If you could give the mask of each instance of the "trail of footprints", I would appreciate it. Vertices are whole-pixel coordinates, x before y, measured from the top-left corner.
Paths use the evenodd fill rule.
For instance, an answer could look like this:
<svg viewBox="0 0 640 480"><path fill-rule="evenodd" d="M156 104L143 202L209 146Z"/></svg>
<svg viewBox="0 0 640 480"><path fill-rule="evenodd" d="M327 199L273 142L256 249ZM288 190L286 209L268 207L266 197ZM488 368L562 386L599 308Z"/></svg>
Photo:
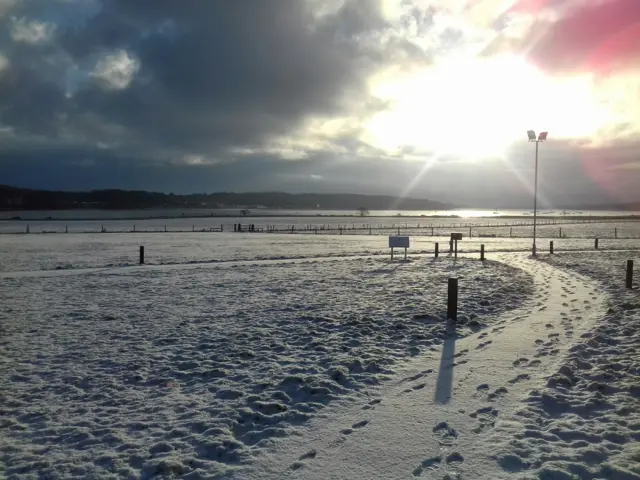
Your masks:
<svg viewBox="0 0 640 480"><path fill-rule="evenodd" d="M331 445L337 445L344 442L348 436L370 424L370 420L364 419L354 423L349 427L345 428L340 431L341 436ZM317 455L317 450L312 449L299 457L297 461L290 465L289 469L293 471L298 470L306 465L306 461L315 459ZM373 399L361 408L364 410L371 410L375 409L375 406L379 405L382 401L381 399Z"/></svg>
<svg viewBox="0 0 640 480"><path fill-rule="evenodd" d="M437 455L429 457L424 460L414 469L412 473L414 477L420 477L426 472L442 469L447 472L450 479L457 475L456 470L464 461L464 457L458 452L453 449L457 442L458 432L446 422L439 422L432 430L434 435L440 446L441 453Z"/></svg>
<svg viewBox="0 0 640 480"><path fill-rule="evenodd" d="M414 478L422 476L427 472L443 471L445 478L453 480L460 477L456 470L464 461L464 457L455 450L459 433L446 422L441 422L433 428L433 433L440 446L441 453L427 458L412 470ZM537 339L533 342L538 348L533 359L521 357L512 362L513 367L522 371L506 382L511 385L531 379L531 375L525 370L538 368L541 364L541 357L557 355L559 353L560 333L556 332L553 324L549 323L544 326L549 332L546 339ZM494 428L500 412L492 403L508 395L508 389L504 386L492 389L489 384L482 384L477 386L475 395L485 399L489 404L480 408L468 415L477 422L471 431L476 434L481 434ZM560 312L560 324L567 339L571 339L574 331L573 322L582 320L582 317L574 314L580 311L578 298L562 303L562 307L570 312ZM422 379L435 371L428 369L402 379L402 382L417 382L402 392L411 393L424 389L427 385ZM551 291L551 275L545 275L545 280L536 297L539 303L535 305L538 311L545 310ZM507 325L499 325L492 328L490 332L484 332L477 336L481 342L475 347L476 351L490 346L493 340L483 340L491 334L502 331ZM342 436L338 444L355 431L366 427L371 421L361 420L340 431ZM317 452L313 449L300 456L298 461L293 463L289 468L296 470L303 467L306 461L315 459ZM563 277L562 298L568 298L575 293L576 287L570 277ZM452 367L468 362L463 358L469 351L465 349L455 354ZM365 410L372 410L381 403L382 399L374 399L361 408ZM581 307L587 310L591 308L591 302L583 299ZM590 293L591 301L598 298L593 289ZM516 321L527 316L514 317L511 321Z"/></svg>

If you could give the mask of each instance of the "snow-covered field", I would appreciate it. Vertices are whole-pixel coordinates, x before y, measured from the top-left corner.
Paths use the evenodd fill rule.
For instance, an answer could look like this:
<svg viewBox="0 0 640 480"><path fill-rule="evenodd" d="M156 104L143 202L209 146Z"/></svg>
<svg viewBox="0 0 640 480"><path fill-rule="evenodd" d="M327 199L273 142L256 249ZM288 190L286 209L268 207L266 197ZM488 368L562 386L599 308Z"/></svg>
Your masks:
<svg viewBox="0 0 640 480"><path fill-rule="evenodd" d="M139 246L145 245L146 265L194 264L239 261L274 260L365 255L389 255L387 236L341 235L283 235L236 233L168 233L108 234L0 235L0 272L93 268L98 267L111 269L132 266L138 264ZM466 238L459 242L459 252L480 252L480 244L485 244L486 252L530 251L532 239ZM448 237L411 237L410 255L433 253L435 242L439 242L440 252L448 251ZM593 239L564 238L553 240L555 251L594 249ZM603 239L599 241L601 249L640 249L640 239ZM549 250L549 239L540 239L537 246L541 252ZM636 235L640 235L639 225Z"/></svg>
<svg viewBox="0 0 640 480"><path fill-rule="evenodd" d="M289 436L333 400L366 398L367 388L391 378L398 361L438 348L443 339L447 277L459 276L461 288L460 310L466 333L478 330L531 294L532 280L526 273L497 263L472 260L428 259L391 263L386 258L258 265L196 267L186 270L137 270L106 275L97 272L64 277L4 278L2 310L3 440L4 463L8 477L48 475L52 478L107 476L145 479L157 474L195 478L212 476L249 463L255 451L268 446L273 438Z"/></svg>
<svg viewBox="0 0 640 480"><path fill-rule="evenodd" d="M0 262L3 308L0 312L0 409L2 464L6 478L433 478L638 479L640 427L638 380L638 291L624 290L623 259L639 257L635 252L562 253L541 262L520 253L496 253L529 249L530 239L485 239L489 259L410 256L409 262L388 261L385 237L222 234L38 235L0 237ZM456 328L445 323L447 277L460 280L460 321ZM592 240L556 239L556 249L593 249ZM433 238L413 238L410 253L432 251ZM610 239L604 247L639 248L638 241ZM137 246L144 244L149 265L137 267ZM461 249L477 250L480 242L464 241Z"/></svg>

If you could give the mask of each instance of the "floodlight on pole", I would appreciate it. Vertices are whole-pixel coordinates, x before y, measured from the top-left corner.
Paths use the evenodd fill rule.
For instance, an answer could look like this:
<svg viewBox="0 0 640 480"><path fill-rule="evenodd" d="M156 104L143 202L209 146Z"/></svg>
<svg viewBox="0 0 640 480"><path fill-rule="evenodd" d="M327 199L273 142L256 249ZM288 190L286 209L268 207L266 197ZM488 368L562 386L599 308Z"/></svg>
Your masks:
<svg viewBox="0 0 640 480"><path fill-rule="evenodd" d="M536 138L536 134L534 130L528 130L527 133L529 142L535 142L536 146L535 155L535 170L534 193L534 212L533 235L532 255L535 256L537 255L536 246L536 238L537 216L537 195L538 173L538 159L539 143L547 140L548 132L541 132Z"/></svg>

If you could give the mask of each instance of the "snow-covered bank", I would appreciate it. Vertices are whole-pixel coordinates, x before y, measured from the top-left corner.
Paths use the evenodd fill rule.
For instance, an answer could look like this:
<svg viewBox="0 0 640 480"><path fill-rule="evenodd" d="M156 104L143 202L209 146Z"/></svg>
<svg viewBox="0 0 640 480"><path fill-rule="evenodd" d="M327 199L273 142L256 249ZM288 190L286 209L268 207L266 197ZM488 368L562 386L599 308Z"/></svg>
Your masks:
<svg viewBox="0 0 640 480"><path fill-rule="evenodd" d="M570 349L562 364L548 380L545 388L539 388L529 394L524 406L514 416L511 421L501 425L496 430L497 438L514 437L496 457L505 470L520 473L522 478L557 479L602 479L623 480L640 479L640 293L637 288L631 291L624 288L625 262L634 257L638 265L638 257L627 253L594 253L588 255L566 254L545 258L549 264L596 279L609 295L607 315L600 320L595 328L583 334Z"/></svg>
<svg viewBox="0 0 640 480"><path fill-rule="evenodd" d="M333 403L366 401L367 389L394 375L398 361L438 349L446 335L444 323L446 278L455 274L461 280L461 335L476 332L506 310L516 307L532 294L532 278L520 270L497 263L441 258L392 263L379 259L219 268L205 267L181 271L139 271L120 274L4 279L0 368L2 375L2 449L6 475L10 478L53 477L149 478L154 475L206 478L242 468L277 438L300 434L299 426Z"/></svg>

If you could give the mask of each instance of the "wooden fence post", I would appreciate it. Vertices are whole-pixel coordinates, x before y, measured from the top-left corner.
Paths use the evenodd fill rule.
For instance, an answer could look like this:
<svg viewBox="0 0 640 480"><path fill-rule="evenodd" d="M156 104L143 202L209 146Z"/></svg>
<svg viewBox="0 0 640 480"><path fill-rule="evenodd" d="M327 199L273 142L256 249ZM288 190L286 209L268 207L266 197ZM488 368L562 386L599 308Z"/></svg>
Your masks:
<svg viewBox="0 0 640 480"><path fill-rule="evenodd" d="M457 321L458 292L458 278L448 278L448 288L447 311L447 319Z"/></svg>

